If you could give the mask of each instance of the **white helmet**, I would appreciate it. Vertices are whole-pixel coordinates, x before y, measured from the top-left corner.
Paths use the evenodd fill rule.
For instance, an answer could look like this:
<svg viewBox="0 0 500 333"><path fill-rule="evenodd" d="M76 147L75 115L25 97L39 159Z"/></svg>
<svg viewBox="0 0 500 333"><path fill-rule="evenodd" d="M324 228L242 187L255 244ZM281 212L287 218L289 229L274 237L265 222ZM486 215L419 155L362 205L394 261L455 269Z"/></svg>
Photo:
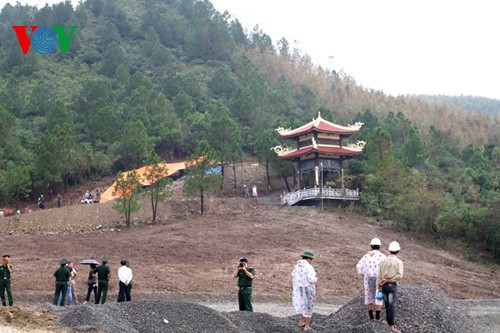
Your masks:
<svg viewBox="0 0 500 333"><path fill-rule="evenodd" d="M381 242L379 238L373 238L370 243L370 245L376 245L381 246Z"/></svg>
<svg viewBox="0 0 500 333"><path fill-rule="evenodd" d="M398 242L394 241L390 243L388 250L391 252L396 252L400 251L401 247L400 249L400 244Z"/></svg>

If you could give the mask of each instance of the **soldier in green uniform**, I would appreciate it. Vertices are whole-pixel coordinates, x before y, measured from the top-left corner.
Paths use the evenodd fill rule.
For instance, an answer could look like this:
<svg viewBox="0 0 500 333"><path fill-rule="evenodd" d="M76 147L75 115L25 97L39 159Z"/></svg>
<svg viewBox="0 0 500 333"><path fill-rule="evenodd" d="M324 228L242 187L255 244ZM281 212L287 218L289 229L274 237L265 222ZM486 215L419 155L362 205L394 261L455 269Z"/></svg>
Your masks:
<svg viewBox="0 0 500 333"><path fill-rule="evenodd" d="M252 302L252 286L253 280L255 276L255 271L253 267L248 267L248 262L246 258L242 257L240 259L236 269L233 275L234 278L238 278L238 285L239 289L238 293L239 309L241 311L248 311L253 312Z"/></svg>
<svg viewBox="0 0 500 333"><path fill-rule="evenodd" d="M68 290L68 282L70 277L70 273L66 266L68 262L67 258L60 259L60 267L55 271L53 275L55 278L55 291L53 304L57 306L59 296L61 296L60 306L64 306L65 304L66 295Z"/></svg>
<svg viewBox="0 0 500 333"><path fill-rule="evenodd" d="M97 267L97 268L93 270L93 273L97 273L98 279L98 287L97 296L95 300L95 304L99 304L100 301L103 305L106 301L107 296L108 284L111 272L109 267L106 265L108 261L108 257L102 257L102 264Z"/></svg>
<svg viewBox="0 0 500 333"><path fill-rule="evenodd" d="M10 263L10 255L3 255L3 263L0 267L0 289L2 304L4 306L6 306L5 291L7 291L9 306L13 306L13 301L11 285L11 280L13 271L13 267Z"/></svg>

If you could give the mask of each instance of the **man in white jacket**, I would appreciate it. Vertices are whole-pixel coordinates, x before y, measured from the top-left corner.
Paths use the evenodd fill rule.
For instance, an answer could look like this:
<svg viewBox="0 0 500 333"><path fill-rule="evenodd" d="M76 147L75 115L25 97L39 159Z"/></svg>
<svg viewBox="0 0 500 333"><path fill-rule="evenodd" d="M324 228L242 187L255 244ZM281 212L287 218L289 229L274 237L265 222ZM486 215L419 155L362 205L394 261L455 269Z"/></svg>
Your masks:
<svg viewBox="0 0 500 333"><path fill-rule="evenodd" d="M365 304L367 307L370 321L380 321L380 317L381 307L383 303L383 300L374 298L378 289L377 282L380 264L386 257L384 254L379 251L382 242L377 238L373 238L370 243L371 250L362 257L356 266L358 274L363 276L365 296ZM375 309L375 318L373 313Z"/></svg>
<svg viewBox="0 0 500 333"><path fill-rule="evenodd" d="M121 264L122 266L118 269L119 287L118 302L131 301L131 284L133 277L132 271L127 265L127 260L121 260Z"/></svg>

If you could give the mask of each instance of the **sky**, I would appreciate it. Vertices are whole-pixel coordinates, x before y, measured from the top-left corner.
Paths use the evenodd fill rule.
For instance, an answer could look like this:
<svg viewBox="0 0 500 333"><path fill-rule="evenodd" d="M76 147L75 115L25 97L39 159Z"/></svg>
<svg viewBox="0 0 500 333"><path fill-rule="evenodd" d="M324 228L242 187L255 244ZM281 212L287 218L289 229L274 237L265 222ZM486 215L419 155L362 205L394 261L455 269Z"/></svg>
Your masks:
<svg viewBox="0 0 500 333"><path fill-rule="evenodd" d="M227 10L233 19L237 18L250 33L256 25L275 42L285 36L291 47L299 49L302 54L308 54L314 63L330 70L342 71L354 78L358 84L368 89L380 90L389 95L421 94L470 95L500 99L500 45L499 41L500 25L497 8L500 6L496 0L303 0L210 0L217 10L223 12ZM57 0L20 0L22 4L27 3L41 7L46 3L60 2Z"/></svg>

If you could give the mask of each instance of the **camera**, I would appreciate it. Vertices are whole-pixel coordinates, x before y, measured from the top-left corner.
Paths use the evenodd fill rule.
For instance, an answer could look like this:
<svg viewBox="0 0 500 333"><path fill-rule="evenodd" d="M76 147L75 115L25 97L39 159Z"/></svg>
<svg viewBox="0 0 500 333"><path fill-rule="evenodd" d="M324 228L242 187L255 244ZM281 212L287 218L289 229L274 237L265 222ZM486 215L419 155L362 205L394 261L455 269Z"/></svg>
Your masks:
<svg viewBox="0 0 500 333"><path fill-rule="evenodd" d="M244 267L244 263L242 262L240 262L239 267Z"/></svg>

